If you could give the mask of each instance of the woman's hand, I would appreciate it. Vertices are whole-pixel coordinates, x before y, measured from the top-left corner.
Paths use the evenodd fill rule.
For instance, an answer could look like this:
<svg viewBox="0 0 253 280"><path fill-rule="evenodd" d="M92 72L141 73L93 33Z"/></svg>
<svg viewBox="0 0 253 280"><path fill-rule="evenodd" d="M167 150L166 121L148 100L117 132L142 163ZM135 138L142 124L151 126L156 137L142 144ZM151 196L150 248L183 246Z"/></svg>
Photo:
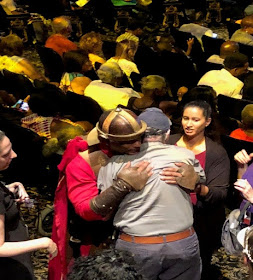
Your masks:
<svg viewBox="0 0 253 280"><path fill-rule="evenodd" d="M238 167L238 172L237 176L238 178L242 178L243 174L245 173L248 167L248 163L252 160L253 156L253 153L249 154L244 149L235 154L234 159L237 163Z"/></svg>
<svg viewBox="0 0 253 280"><path fill-rule="evenodd" d="M247 180L242 179L238 179L234 184L235 189L239 190L243 195L245 198L246 199L252 203L253 203L253 191L252 187Z"/></svg>
<svg viewBox="0 0 253 280"><path fill-rule="evenodd" d="M194 43L194 38L189 38L187 41L188 48L189 46L191 49Z"/></svg>
<svg viewBox="0 0 253 280"><path fill-rule="evenodd" d="M12 183L8 185L5 186L17 197L16 201L19 202L24 202L25 200L25 199L29 198L29 196L26 191L22 183L18 182L13 182L15 183Z"/></svg>
<svg viewBox="0 0 253 280"><path fill-rule="evenodd" d="M122 179L128 183L134 191L138 191L142 190L145 186L149 178L153 173L152 171L153 167L151 166L149 161L144 160L132 166L130 162L127 163L122 170L118 173L117 178Z"/></svg>
<svg viewBox="0 0 253 280"><path fill-rule="evenodd" d="M238 164L240 165L249 164L247 163L251 161L253 157L253 153L249 154L245 151L247 150L242 149L244 150L242 150L235 154L234 159L237 163Z"/></svg>
<svg viewBox="0 0 253 280"><path fill-rule="evenodd" d="M180 163L176 163L174 164L178 167L170 168L164 168L160 174L161 176L162 174L161 180L165 181L168 184L176 184L183 188L187 190L195 191L196 187L200 180L198 173L196 173L193 166L182 162ZM201 187L200 189L199 193L201 191Z"/></svg>
<svg viewBox="0 0 253 280"><path fill-rule="evenodd" d="M188 47L186 53L187 56L190 56L194 42L194 38L189 38L187 41L187 45Z"/></svg>
<svg viewBox="0 0 253 280"><path fill-rule="evenodd" d="M51 239L47 237L44 237L45 247L49 253L49 259L51 260L55 257L57 256L58 252L57 246L55 242Z"/></svg>
<svg viewBox="0 0 253 280"><path fill-rule="evenodd" d="M179 168L185 163L176 163L174 164L178 167L172 167L164 168L161 173L160 171L161 179L161 180L166 182L168 184L177 184L176 178L177 179L178 177L182 177L182 175L179 171Z"/></svg>

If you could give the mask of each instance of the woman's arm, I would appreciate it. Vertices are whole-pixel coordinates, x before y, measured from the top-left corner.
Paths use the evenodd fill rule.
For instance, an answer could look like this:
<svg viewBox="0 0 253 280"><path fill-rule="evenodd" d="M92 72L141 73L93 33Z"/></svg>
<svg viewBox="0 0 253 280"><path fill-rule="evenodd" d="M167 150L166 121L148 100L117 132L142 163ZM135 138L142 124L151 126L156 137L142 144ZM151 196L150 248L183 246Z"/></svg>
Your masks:
<svg viewBox="0 0 253 280"><path fill-rule="evenodd" d="M186 53L185 51L186 56L190 56L191 54L192 49L194 42L194 38L189 38L187 41L187 45L188 47Z"/></svg>
<svg viewBox="0 0 253 280"><path fill-rule="evenodd" d="M209 143L209 141L207 142L206 161L205 171L206 175L206 183L204 187L204 193L198 196L203 203L212 204L223 202L226 198L229 185L230 169L230 162L226 152L223 147L213 142ZM208 192L206 193L208 187Z"/></svg>
<svg viewBox="0 0 253 280"><path fill-rule="evenodd" d="M47 249L50 255L51 259L55 257L57 254L57 247L55 243L50 239L46 237L41 238L32 240L15 242L5 242L5 229L4 231L5 225L4 227L5 220L4 215L0 215L0 257L9 257L21 254L30 252L41 249Z"/></svg>

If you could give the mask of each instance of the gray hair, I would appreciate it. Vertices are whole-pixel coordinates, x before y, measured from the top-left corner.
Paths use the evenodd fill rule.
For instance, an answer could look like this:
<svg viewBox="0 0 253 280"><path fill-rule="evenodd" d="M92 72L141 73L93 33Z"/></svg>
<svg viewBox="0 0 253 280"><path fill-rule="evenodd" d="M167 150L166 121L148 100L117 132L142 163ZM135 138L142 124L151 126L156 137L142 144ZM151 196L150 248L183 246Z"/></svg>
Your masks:
<svg viewBox="0 0 253 280"><path fill-rule="evenodd" d="M5 132L4 132L0 130L0 143L6 135Z"/></svg>
<svg viewBox="0 0 253 280"><path fill-rule="evenodd" d="M161 89L165 87L166 87L166 82L164 78L164 77L157 75L148 75L150 76L143 77L141 80L142 89L147 90L157 89Z"/></svg>
<svg viewBox="0 0 253 280"><path fill-rule="evenodd" d="M147 127L147 128L144 134L144 142L163 142L166 137L166 134L169 132L164 132L163 130L151 127Z"/></svg>
<svg viewBox="0 0 253 280"><path fill-rule="evenodd" d="M69 19L68 18L64 16L59 16L61 17L57 17L53 19L52 24L53 29L55 33L61 33L63 32L71 27L71 23Z"/></svg>
<svg viewBox="0 0 253 280"><path fill-rule="evenodd" d="M115 62L107 62L103 64L102 64L98 70L97 71L98 76L101 81L102 79L102 82L110 84L114 78L119 78L123 76L123 73L121 69L117 63Z"/></svg>

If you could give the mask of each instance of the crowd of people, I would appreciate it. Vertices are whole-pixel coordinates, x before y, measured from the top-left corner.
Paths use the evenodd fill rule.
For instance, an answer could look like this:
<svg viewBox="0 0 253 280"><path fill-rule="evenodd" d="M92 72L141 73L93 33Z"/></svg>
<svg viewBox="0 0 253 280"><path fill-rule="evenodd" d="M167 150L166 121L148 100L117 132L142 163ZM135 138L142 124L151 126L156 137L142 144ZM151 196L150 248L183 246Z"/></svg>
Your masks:
<svg viewBox="0 0 253 280"><path fill-rule="evenodd" d="M225 206L228 193L232 187L239 201L253 203L253 150L235 151L234 160L229 157L222 141L222 134L248 144L253 142L253 101L251 59L246 53L240 53L241 44L253 46L253 18L247 6L247 13L230 39L220 44L220 53L206 54L203 36L214 37L212 30L203 26L204 19L201 13L195 13L189 18L193 21L184 24L176 31L172 26L170 32L155 32L149 40L143 40L143 23L135 19L130 21L125 33L119 35L109 46L98 32L92 31L83 35L78 43L71 40L72 27L70 19L64 15L52 19L53 34L46 40L44 47L53 50L59 57L64 69L60 81L52 81L23 56L24 47L21 39L13 33L0 39L0 80L1 120L5 118L4 112L8 110L20 128L32 131L44 140L43 156L50 159L55 153L60 157L58 186L54 185L54 214L51 238L46 237L30 240L19 212L19 204L29 204L30 200L22 182L0 183L0 265L1 277L6 280L19 280L35 279L29 253L41 249L47 249L50 256L48 271L48 280L79 279L158 279L199 280L217 279L211 264L212 255L221 245L220 241L222 226L225 220ZM8 134L0 130L0 171L6 170L17 155L13 150ZM241 109L241 120L225 118L219 110L219 98L222 94L236 101ZM21 76L33 85L25 95L12 92L6 81L6 71ZM252 228L250 227L238 235L251 275L253 254ZM239 180L231 182L230 167L236 161ZM183 32L189 37L180 45L179 35ZM197 57L195 52L197 45L200 53ZM241 108L241 100L245 106Z"/></svg>

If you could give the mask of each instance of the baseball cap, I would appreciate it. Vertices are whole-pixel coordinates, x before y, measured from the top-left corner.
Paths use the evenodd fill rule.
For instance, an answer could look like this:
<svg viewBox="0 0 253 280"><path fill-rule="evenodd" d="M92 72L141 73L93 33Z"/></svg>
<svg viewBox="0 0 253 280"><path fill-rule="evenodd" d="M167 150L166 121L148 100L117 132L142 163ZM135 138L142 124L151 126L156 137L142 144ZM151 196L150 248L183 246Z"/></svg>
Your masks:
<svg viewBox="0 0 253 280"><path fill-rule="evenodd" d="M144 121L147 125L149 127L162 130L163 132L167 132L170 128L171 124L172 124L169 118L163 113L161 109L153 107L149 108L148 108L142 113L137 117L137 121Z"/></svg>

